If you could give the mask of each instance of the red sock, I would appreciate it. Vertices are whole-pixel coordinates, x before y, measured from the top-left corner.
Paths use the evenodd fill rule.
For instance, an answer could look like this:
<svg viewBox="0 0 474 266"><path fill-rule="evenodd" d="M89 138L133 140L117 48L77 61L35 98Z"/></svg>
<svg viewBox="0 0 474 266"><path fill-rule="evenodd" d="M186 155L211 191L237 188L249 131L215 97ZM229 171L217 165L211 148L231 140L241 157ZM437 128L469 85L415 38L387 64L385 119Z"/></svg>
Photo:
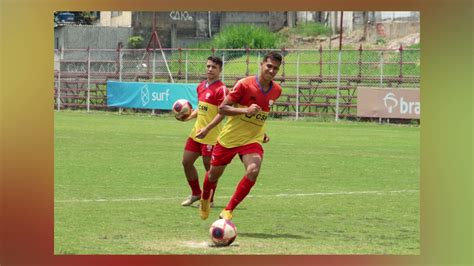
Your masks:
<svg viewBox="0 0 474 266"><path fill-rule="evenodd" d="M241 180L236 189L231 199L225 209L228 210L234 210L237 206L248 194L255 183L255 181L253 181L247 178L247 176L244 176Z"/></svg>
<svg viewBox="0 0 474 266"><path fill-rule="evenodd" d="M215 182L214 189L213 188L213 193L210 199L210 202L213 202L214 201L214 197L216 192L217 186L217 182Z"/></svg>
<svg viewBox="0 0 474 266"><path fill-rule="evenodd" d="M211 190L215 191L215 190L217 183L218 182L211 182L208 177L208 172L206 172L205 178L203 184L203 188L202 192L201 199L209 199Z"/></svg>
<svg viewBox="0 0 474 266"><path fill-rule="evenodd" d="M201 194L200 183L199 184L199 179L194 179L196 180L187 180L189 185L192 190L192 195L194 196L199 195Z"/></svg>

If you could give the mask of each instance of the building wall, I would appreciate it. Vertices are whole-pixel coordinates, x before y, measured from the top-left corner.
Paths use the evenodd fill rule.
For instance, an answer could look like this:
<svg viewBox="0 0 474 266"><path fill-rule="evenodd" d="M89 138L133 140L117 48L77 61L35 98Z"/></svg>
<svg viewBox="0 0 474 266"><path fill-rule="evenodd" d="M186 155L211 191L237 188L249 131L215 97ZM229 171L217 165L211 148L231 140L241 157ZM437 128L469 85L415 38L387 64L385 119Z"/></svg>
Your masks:
<svg viewBox="0 0 474 266"><path fill-rule="evenodd" d="M132 12L130 11L101 11L100 22L100 26L119 27L131 27L132 23Z"/></svg>
<svg viewBox="0 0 474 266"><path fill-rule="evenodd" d="M190 43L199 42L207 40L229 25L249 23L263 26L268 28L273 31L277 31L286 25L286 12L217 12L211 11L210 13L206 11L201 12L181 11L172 11L168 12L156 12L156 29L163 47L183 47ZM133 12L132 17L132 25L134 29L133 35L142 35L146 41L146 45L150 39L153 25L153 12Z"/></svg>

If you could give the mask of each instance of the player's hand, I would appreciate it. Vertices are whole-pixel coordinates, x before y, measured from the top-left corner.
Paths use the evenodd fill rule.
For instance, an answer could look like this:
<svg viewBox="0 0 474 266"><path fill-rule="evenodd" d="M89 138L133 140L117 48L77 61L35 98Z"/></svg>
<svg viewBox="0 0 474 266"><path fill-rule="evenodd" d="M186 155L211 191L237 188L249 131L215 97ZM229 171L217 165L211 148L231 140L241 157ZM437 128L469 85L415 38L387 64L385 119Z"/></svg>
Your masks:
<svg viewBox="0 0 474 266"><path fill-rule="evenodd" d="M270 141L270 139L266 133L264 134L263 143L266 143Z"/></svg>
<svg viewBox="0 0 474 266"><path fill-rule="evenodd" d="M175 115L175 118L180 121L186 121L186 117L181 115Z"/></svg>
<svg viewBox="0 0 474 266"><path fill-rule="evenodd" d="M251 104L247 109L247 115L254 115L260 112L261 110L260 106L259 106L256 104Z"/></svg>
<svg viewBox="0 0 474 266"><path fill-rule="evenodd" d="M196 138L200 139L204 138L208 133L210 131L205 127L206 128L199 129L196 134Z"/></svg>

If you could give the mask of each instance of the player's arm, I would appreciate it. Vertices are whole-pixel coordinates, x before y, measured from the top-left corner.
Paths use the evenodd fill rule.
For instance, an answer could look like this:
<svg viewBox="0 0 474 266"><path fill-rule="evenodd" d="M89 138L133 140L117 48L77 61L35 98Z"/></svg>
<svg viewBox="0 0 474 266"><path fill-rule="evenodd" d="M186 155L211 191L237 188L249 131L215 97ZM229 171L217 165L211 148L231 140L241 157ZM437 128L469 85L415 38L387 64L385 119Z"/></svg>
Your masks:
<svg viewBox="0 0 474 266"><path fill-rule="evenodd" d="M252 115L256 114L261 111L261 107L256 104L252 104L248 107L244 107L238 108L240 107L235 107L236 103L231 100L229 96L227 96L219 107L219 114L232 116L237 115L243 114Z"/></svg>
<svg viewBox="0 0 474 266"><path fill-rule="evenodd" d="M196 133L196 138L202 139L203 138L208 134L210 130L211 130L222 121L225 117L225 116L221 114L217 114L209 124L203 128L199 129Z"/></svg>
<svg viewBox="0 0 474 266"><path fill-rule="evenodd" d="M191 114L182 120L183 121L188 121L193 119L197 117L198 111L198 109L195 109Z"/></svg>

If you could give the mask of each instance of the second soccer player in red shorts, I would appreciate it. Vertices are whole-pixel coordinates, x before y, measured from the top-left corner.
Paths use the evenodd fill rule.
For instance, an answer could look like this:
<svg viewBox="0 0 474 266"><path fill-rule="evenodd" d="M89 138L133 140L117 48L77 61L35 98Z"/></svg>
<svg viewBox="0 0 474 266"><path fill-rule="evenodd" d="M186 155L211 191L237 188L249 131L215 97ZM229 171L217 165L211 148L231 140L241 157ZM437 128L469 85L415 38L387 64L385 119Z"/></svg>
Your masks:
<svg viewBox="0 0 474 266"><path fill-rule="evenodd" d="M183 206L189 206L201 198L201 190L197 170L194 164L198 157L202 156L203 163L206 170L210 170L210 164L212 151L216 142L217 137L220 132L222 127L220 123L225 116L218 114L218 107L222 102L227 93L226 86L218 79L222 69L222 59L212 56L208 58L206 66L207 70L207 79L201 82L197 88L198 102L198 106L189 117L185 118L185 122L196 117L196 121L186 143L183 155L182 163L187 181L191 190L191 194L180 204Z"/></svg>

